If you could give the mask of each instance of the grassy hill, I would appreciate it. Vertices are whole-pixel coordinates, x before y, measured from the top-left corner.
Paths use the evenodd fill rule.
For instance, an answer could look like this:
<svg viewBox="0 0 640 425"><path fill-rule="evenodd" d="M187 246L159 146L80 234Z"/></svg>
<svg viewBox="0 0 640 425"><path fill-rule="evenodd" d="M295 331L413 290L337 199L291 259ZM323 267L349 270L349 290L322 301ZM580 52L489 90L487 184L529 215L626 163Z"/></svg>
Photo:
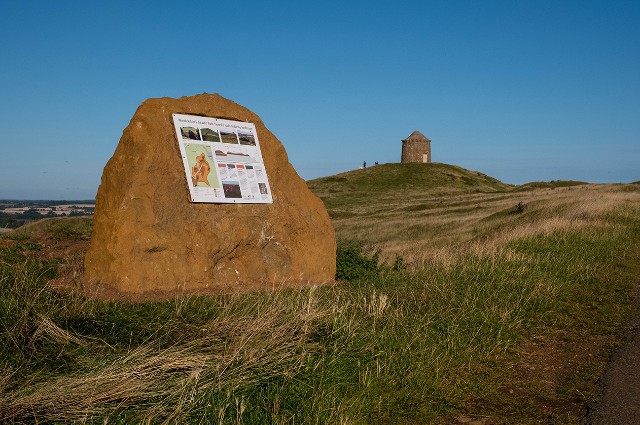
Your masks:
<svg viewBox="0 0 640 425"><path fill-rule="evenodd" d="M546 185L518 190L479 173L443 164L388 164L312 181L309 185L326 203L341 243L337 256L352 273L338 285L239 295L183 296L160 302L102 301L86 297L81 288L82 256L92 228L89 219L42 220L0 240L0 423L239 423L450 424L474 421L487 424L584 423L586 406L597 394L597 379L613 346L620 342L619 329L632 310L632 298L640 268L640 185ZM60 275L77 280L75 287L58 288ZM372 254L378 249L384 265Z"/></svg>
<svg viewBox="0 0 640 425"><path fill-rule="evenodd" d="M563 187L568 187L585 185L590 183L580 181L566 180L553 180L549 182L531 182L518 186L515 190L545 189L553 189Z"/></svg>
<svg viewBox="0 0 640 425"><path fill-rule="evenodd" d="M510 186L479 172L467 170L457 166L438 163L421 164L417 163L408 164L385 164L339 174L309 181L308 186L316 194L322 198L329 207L362 202L363 203L372 202L372 197L376 198L375 202L387 198L409 197L414 195L435 194L447 194L483 192L493 192L505 190Z"/></svg>
<svg viewBox="0 0 640 425"><path fill-rule="evenodd" d="M373 250L380 250L384 259L402 255L408 263L417 267L433 258L451 256L453 252L473 246L477 249L490 250L493 244L518 237L525 227L533 232L550 224L545 219L560 211L572 211L576 205L588 202L588 197L601 186L574 181L533 182L518 186L508 185L482 173L452 165L437 163L417 164L386 164L308 181L309 188L323 200L333 221L339 239L360 241ZM558 228L571 219L564 217L552 225ZM606 186L605 193L612 187ZM589 213L573 212L578 215Z"/></svg>

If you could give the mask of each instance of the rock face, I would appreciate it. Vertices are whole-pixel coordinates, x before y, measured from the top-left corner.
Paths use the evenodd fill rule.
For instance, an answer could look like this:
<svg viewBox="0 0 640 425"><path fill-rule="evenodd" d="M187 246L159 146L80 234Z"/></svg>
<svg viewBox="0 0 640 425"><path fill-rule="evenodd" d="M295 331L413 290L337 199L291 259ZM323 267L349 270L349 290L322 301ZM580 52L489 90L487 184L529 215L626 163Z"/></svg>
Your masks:
<svg viewBox="0 0 640 425"><path fill-rule="evenodd" d="M138 294L156 291L164 292L209 290L224 292L333 282L335 274L335 234L327 212L321 200L312 194L289 162L283 145L265 126L257 115L245 108L218 95L201 94L193 97L149 99L140 106L125 130L113 156L105 167L97 197L91 246L85 258L85 275L90 281L105 284L125 293ZM184 169L172 119L172 113L200 115L255 123L273 198L273 204L195 204L191 202Z"/></svg>

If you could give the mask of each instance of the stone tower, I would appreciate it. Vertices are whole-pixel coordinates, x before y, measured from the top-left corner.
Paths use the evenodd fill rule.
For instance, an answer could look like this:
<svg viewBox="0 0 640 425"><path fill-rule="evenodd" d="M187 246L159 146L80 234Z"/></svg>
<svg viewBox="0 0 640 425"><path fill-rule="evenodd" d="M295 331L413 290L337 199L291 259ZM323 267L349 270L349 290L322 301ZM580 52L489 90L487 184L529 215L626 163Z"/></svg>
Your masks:
<svg viewBox="0 0 640 425"><path fill-rule="evenodd" d="M402 148L401 163L431 163L431 141L418 131L416 130L406 139L402 141Z"/></svg>

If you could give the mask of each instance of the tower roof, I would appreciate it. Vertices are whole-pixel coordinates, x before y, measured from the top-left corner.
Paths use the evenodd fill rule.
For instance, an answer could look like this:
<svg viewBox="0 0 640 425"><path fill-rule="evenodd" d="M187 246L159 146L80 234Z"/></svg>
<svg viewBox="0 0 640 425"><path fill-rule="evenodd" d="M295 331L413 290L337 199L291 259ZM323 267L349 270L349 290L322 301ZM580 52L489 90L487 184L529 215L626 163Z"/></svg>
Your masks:
<svg viewBox="0 0 640 425"><path fill-rule="evenodd" d="M408 137L404 140L419 141L429 141L430 143L430 140L417 130L416 130Z"/></svg>

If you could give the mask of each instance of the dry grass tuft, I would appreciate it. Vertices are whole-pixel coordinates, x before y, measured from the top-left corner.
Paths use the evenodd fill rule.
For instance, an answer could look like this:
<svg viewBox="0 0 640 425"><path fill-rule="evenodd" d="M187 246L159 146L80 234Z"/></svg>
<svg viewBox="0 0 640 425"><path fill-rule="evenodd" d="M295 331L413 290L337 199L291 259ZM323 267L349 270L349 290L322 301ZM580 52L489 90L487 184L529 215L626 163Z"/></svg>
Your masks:
<svg viewBox="0 0 640 425"><path fill-rule="evenodd" d="M312 323L323 319L331 313L331 307L320 305L313 290L300 291L291 305L291 297L283 297L275 292L268 297L259 298L253 306L247 307L240 296L231 297L224 305L225 313L196 330L200 335L181 344L158 350L154 341L132 349L123 355L113 355L108 363L87 372L34 383L26 388L5 392L0 403L0 421L10 421L31 416L41 421L65 421L80 418L108 417L110 411L124 405L141 406L153 402L149 409L143 409L136 420L176 422L202 402L197 398L210 390L232 393L270 379L294 374L307 362L308 350L313 346L306 340L314 327ZM83 339L63 330L44 316L33 334L33 339L50 338L63 343L83 344ZM12 373L6 371L0 377L0 385L9 381ZM237 308L248 311L246 315L238 315Z"/></svg>

